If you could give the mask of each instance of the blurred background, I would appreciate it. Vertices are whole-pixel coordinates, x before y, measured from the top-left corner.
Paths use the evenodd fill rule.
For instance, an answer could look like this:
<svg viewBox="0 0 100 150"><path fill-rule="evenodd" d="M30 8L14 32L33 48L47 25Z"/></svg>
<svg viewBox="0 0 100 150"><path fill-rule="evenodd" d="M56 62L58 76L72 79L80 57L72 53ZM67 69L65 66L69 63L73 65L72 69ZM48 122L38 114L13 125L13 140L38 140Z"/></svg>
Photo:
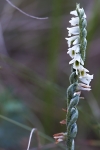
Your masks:
<svg viewBox="0 0 100 150"><path fill-rule="evenodd" d="M92 92L82 92L82 94L85 98L85 100L81 100L78 106L79 113L79 117L77 122L78 126L78 132L75 140L76 150L100 150L100 47L100 0L55 0L11 0L12 3L25 12L31 15L39 17L49 17L47 20L41 20L33 19L24 15L20 12L8 4L6 0L0 0L0 67L1 65L0 74L0 150L26 150L31 129L36 127L38 130L38 137L36 131L33 135L30 148L32 150L38 150L41 143L41 149L47 149L51 150L55 149L60 150L64 149L65 143L55 145L53 137L53 134L66 131L66 127L59 124L61 120L65 119L66 114L62 110L66 105L66 90L69 85L70 66L69 65L70 57L66 54L68 47L65 39L68 35L66 28L70 26L69 21L72 16L70 15L70 11L74 10L76 6L76 2L81 4L85 11L87 16L88 28L87 26L88 33L87 40L88 38L87 54L85 66L90 72L90 74L94 74L94 78L91 84L92 88Z"/></svg>

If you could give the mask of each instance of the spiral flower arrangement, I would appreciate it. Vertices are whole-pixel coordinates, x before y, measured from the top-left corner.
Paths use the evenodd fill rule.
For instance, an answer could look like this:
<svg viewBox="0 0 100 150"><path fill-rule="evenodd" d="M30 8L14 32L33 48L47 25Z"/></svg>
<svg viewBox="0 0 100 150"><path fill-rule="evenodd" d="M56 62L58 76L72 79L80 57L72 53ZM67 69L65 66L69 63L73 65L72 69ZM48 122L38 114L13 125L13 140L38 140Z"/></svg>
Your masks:
<svg viewBox="0 0 100 150"><path fill-rule="evenodd" d="M79 4L76 4L76 10L70 12L70 14L74 15L76 17L72 17L70 21L69 20L70 24L74 27L68 28L67 27L68 32L68 36L71 36L67 38L66 38L68 45L68 53L72 59L69 63L70 65L71 63L71 74L69 79L70 81L70 85L67 90L67 108L66 110L62 109L67 113L66 115L66 119L61 121L60 123L62 124L66 124L67 131L64 134L63 132L61 133L54 134L54 137L57 143L65 140L67 145L67 150L74 150L74 138L76 137L77 131L77 126L76 122L78 118L78 111L77 106L79 102L79 100L83 97L80 97L81 91L81 90L85 90L90 91L91 89L90 83L93 78L93 75L88 75L90 74L86 73L90 71L85 68L84 67L84 63L86 55L86 50L87 42L86 38L87 34L86 25L87 27L86 15L83 8L82 7L81 9ZM80 84L79 82L80 80Z"/></svg>

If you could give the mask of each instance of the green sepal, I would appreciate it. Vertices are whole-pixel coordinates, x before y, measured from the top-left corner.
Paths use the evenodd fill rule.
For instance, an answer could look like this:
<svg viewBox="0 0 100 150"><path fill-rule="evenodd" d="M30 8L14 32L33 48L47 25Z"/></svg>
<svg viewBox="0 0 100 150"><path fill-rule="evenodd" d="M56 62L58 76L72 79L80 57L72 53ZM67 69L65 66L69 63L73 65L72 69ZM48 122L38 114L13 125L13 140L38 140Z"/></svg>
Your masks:
<svg viewBox="0 0 100 150"><path fill-rule="evenodd" d="M78 124L74 123L71 128L70 131L70 138L75 138L77 133L77 125Z"/></svg>
<svg viewBox="0 0 100 150"><path fill-rule="evenodd" d="M87 24L87 22L85 18L81 18L80 24L82 28L86 28Z"/></svg>
<svg viewBox="0 0 100 150"><path fill-rule="evenodd" d="M78 82L78 74L77 76L75 71L73 72L72 72L69 78L70 84L72 84L76 82Z"/></svg>
<svg viewBox="0 0 100 150"><path fill-rule="evenodd" d="M76 107L78 105L79 101L79 95L75 95L75 97L73 97L70 101L69 108L68 106L68 111L70 111L72 107Z"/></svg>
<svg viewBox="0 0 100 150"><path fill-rule="evenodd" d="M68 106L70 101L73 97L73 95L77 88L78 84L79 83L75 83L71 84L68 88L67 91L66 95L67 93L67 106Z"/></svg>
<svg viewBox="0 0 100 150"><path fill-rule="evenodd" d="M83 7L80 11L80 18L82 18L83 17L85 13L84 14L84 10Z"/></svg>
<svg viewBox="0 0 100 150"><path fill-rule="evenodd" d="M87 34L87 30L84 28L81 33L81 37L86 38Z"/></svg>
<svg viewBox="0 0 100 150"><path fill-rule="evenodd" d="M71 114L70 121L68 124L67 129L68 127L68 130L71 128L72 124L76 122L78 118L78 111L79 110L75 109L74 113Z"/></svg>

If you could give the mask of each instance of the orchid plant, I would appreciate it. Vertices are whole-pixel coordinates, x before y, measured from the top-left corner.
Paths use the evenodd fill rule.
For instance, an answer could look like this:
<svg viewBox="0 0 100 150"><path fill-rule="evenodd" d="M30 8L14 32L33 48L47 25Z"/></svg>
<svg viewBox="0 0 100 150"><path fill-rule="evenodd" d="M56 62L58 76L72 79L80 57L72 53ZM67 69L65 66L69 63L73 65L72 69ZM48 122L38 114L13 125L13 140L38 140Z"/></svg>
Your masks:
<svg viewBox="0 0 100 150"><path fill-rule="evenodd" d="M67 54L69 54L69 55L72 59L69 63L71 66L71 74L69 79L70 81L70 85L67 90L67 107L64 111L68 114L66 114L66 119L61 121L60 123L62 124L66 124L66 128L67 130L64 134L63 132L61 133L54 134L54 137L57 143L65 140L66 142L67 148L65 149L70 150L74 150L74 138L76 137L77 131L77 126L76 122L78 118L78 111L77 106L79 102L80 99L82 99L82 97L80 97L81 91L81 90L85 90L90 91L91 89L90 83L93 78L93 75L88 74L89 70L85 68L84 67L84 63L86 55L86 50L87 42L86 38L87 34L86 25L87 27L86 15L83 8L82 7L81 9L79 4L76 4L76 10L70 12L71 15L75 16L74 18L73 16L69 22L73 27L69 28L67 28L68 32L68 38L64 38L67 40L68 46L69 47L68 50ZM80 84L79 82L80 80Z"/></svg>

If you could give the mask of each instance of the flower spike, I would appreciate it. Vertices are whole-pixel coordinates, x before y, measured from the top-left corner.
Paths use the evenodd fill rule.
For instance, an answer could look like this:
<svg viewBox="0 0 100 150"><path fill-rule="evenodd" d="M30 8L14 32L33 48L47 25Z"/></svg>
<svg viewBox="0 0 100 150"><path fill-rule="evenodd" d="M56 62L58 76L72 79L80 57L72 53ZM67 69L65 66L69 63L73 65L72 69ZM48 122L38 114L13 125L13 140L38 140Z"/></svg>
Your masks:
<svg viewBox="0 0 100 150"><path fill-rule="evenodd" d="M79 4L76 4L76 10L70 12L71 15L74 15L69 22L70 23L72 27L68 28L70 27L67 28L69 37L65 38L67 40L68 46L68 48L67 55L68 53L71 58L71 62L70 60L69 64L72 65L71 72L72 72L69 78L70 84L70 85L67 89L67 93L66 91L67 97L67 105L66 109L63 109L64 112L66 112L66 119L60 121L60 124L66 124L67 131L65 132L67 133L60 133L54 134L54 138L56 141L56 143L66 140L66 149L69 150L74 150L74 138L76 137L77 133L77 127L78 111L77 106L80 100L83 99L84 99L84 97L80 97L82 89L83 90L88 91L92 90L91 89L90 83L93 78L93 75L90 75L88 74L89 70L84 67L84 63L86 55L86 50L87 42L86 38L87 34L86 25L87 27L86 15L83 8L82 7L81 9ZM79 82L80 80L80 84Z"/></svg>
<svg viewBox="0 0 100 150"><path fill-rule="evenodd" d="M78 75L80 81L85 84L88 85L89 85L92 79L93 79L93 75L90 75L86 73L89 72L86 68L83 67L85 59L86 52L85 52L86 50L87 42L86 38L87 34L86 25L87 27L86 15L83 8L82 7L81 9L79 4L76 5L76 10L70 12L70 14L74 15L76 17L72 17L70 21L69 21L73 27L69 28L67 28L68 30L68 34L69 36L73 35L75 35L69 38L66 38L66 39L68 42L68 47L71 47L68 50L67 54L69 54L72 59L69 63L70 64L72 64L73 70L77 71L76 72L76 75ZM87 90L89 90L88 88ZM78 26L75 26L76 25ZM73 45L75 46L72 46Z"/></svg>
<svg viewBox="0 0 100 150"><path fill-rule="evenodd" d="M71 37L67 38L66 39L68 43L68 50L67 54L73 59L68 63L71 65L72 65L72 73L70 76L70 85L67 90L67 115L66 120L67 120L66 124L67 128L67 150L74 150L74 138L76 137L77 131L77 126L76 122L78 118L78 111L76 106L78 105L79 101L80 100L84 98L82 97L80 97L82 89L83 90L90 91L91 89L90 83L93 78L93 75L88 75L90 74L86 73L90 71L85 68L84 67L84 63L85 59L87 42L86 38L87 34L86 25L87 27L86 15L83 8L82 7L81 9L79 4L76 5L76 10L70 12L70 14L74 15L76 17L72 17L70 21L68 22L70 23L72 27L68 28L67 27L68 32L68 36L70 36ZM78 81L81 81L81 83L78 83ZM63 123L64 121L60 122Z"/></svg>

